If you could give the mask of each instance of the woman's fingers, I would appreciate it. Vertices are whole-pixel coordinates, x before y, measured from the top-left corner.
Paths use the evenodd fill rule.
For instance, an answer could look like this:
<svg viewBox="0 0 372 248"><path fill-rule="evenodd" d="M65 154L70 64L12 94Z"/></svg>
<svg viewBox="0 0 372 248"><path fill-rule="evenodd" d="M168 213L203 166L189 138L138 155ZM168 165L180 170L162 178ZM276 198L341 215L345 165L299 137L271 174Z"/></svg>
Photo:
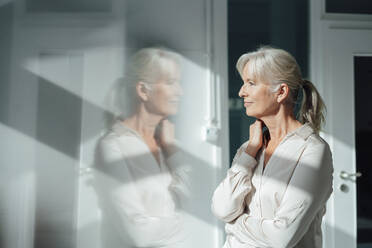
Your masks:
<svg viewBox="0 0 372 248"><path fill-rule="evenodd" d="M174 143L175 135L175 127L173 123L166 119L165 119L161 121L159 125L159 137L158 135L159 141L161 146L166 146L166 145Z"/></svg>
<svg viewBox="0 0 372 248"><path fill-rule="evenodd" d="M250 136L248 144L246 150L247 153L254 157L255 157L259 149L262 147L263 143L263 136L262 129L263 123L261 120L257 120L251 125L250 126Z"/></svg>

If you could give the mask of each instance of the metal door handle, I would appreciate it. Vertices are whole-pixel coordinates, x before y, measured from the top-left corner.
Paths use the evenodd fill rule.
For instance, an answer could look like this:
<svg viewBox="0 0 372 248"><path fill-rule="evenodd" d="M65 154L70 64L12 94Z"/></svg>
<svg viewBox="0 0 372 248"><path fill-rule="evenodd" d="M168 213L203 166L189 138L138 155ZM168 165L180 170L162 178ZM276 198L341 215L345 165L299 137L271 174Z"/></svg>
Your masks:
<svg viewBox="0 0 372 248"><path fill-rule="evenodd" d="M361 172L351 173L350 173L343 171L340 172L340 177L345 180L355 180L357 178L362 176L362 173Z"/></svg>

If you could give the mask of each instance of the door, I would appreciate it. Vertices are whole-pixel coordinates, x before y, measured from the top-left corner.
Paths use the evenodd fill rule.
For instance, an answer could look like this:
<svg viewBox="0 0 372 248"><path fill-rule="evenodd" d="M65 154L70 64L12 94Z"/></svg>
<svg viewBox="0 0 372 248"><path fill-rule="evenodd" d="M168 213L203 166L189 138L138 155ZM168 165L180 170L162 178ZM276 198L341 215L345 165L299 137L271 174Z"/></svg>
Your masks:
<svg viewBox="0 0 372 248"><path fill-rule="evenodd" d="M372 58L371 54L360 54L359 56L355 56L354 61L355 89L355 109L356 149L356 159L358 175L360 177L357 182L357 244L360 248L372 246L372 215L370 210L372 209L372 202L370 198L372 191L371 165L370 152L372 147L370 142L372 131L372 116L369 107L372 106L372 102L369 93L372 89Z"/></svg>
<svg viewBox="0 0 372 248"><path fill-rule="evenodd" d="M371 161L366 154L369 145L367 137L371 132L371 113L370 109L371 103L368 93L372 82L371 78L372 36L372 27L370 22L348 20L346 15L338 19L331 18L322 12L322 1L313 1L312 6L312 62L312 79L318 85L327 107L327 124L322 135L329 143L332 149L334 166L334 191L327 205L327 212L323 228L324 240L324 247L335 248L342 248L371 247L371 216L366 209L371 209L370 197L372 193L370 185Z"/></svg>
<svg viewBox="0 0 372 248"><path fill-rule="evenodd" d="M372 81L367 81L363 82L357 81L361 69L359 60L361 56L367 58L372 56L372 31L360 30L352 30L334 29L329 31L329 36L327 40L328 58L326 64L329 74L327 78L329 79L328 91L331 95L328 107L328 111L330 123L328 127L333 140L332 143L335 170L334 179L334 196L333 194L335 247L356 247L356 244L361 234L361 225L367 225L372 221L363 218L362 214L359 210L364 201L369 201L368 194L363 193L366 191L371 195L371 188L368 188L368 184L359 184L362 180L358 179L359 176L368 177L368 168L367 173L359 174L364 166L368 166L368 164L361 164L362 147L357 146L359 140L364 138L360 131L361 127L369 127L368 120L371 116L369 112L360 102L363 95L361 92L368 91L367 85ZM368 106L368 100L364 103Z"/></svg>

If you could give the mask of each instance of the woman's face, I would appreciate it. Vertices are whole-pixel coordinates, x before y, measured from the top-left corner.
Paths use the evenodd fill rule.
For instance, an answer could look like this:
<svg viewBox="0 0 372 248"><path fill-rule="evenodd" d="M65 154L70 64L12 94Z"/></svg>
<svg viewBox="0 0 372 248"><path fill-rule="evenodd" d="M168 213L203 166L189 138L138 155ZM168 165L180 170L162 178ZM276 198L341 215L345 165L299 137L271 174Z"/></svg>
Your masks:
<svg viewBox="0 0 372 248"><path fill-rule="evenodd" d="M151 84L151 89L149 95L148 101L145 103L150 111L159 115L166 116L177 114L180 98L183 93L180 83L180 70L178 64L172 61L168 61L164 61L166 70L166 73L162 73L159 78L155 83Z"/></svg>
<svg viewBox="0 0 372 248"><path fill-rule="evenodd" d="M246 115L254 117L260 119L264 116L274 114L277 109L278 105L275 94L271 92L269 88L269 84L259 79L254 78L250 67L248 62L243 69L243 84L239 92L239 97L244 98L244 106L246 109Z"/></svg>

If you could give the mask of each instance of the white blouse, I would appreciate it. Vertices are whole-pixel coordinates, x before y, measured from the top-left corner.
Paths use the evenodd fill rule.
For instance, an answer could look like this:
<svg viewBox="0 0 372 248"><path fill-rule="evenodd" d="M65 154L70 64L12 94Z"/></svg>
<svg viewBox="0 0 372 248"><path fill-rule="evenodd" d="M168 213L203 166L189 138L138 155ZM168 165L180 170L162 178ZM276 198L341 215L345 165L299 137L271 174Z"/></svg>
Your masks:
<svg viewBox="0 0 372 248"><path fill-rule="evenodd" d="M160 153L160 165L138 133L118 121L106 135L99 142L97 151L95 183L103 215L103 238L104 247L162 247L169 248L178 247L184 239L183 227L183 220L177 205L181 199L185 199L187 192L186 180L188 167L183 165L178 151L167 159Z"/></svg>
<svg viewBox="0 0 372 248"><path fill-rule="evenodd" d="M295 247L302 248L322 248L322 239L321 224L322 218L325 213L325 205L332 191L333 169L332 155L328 143L314 132L308 122L292 132L288 133L275 150L264 169L263 168L265 148L261 149L256 156L257 160L245 152L248 141L239 148L225 179L219 185L213 194L212 205L212 210L216 217L225 222L226 240L223 248L273 248Z"/></svg>

